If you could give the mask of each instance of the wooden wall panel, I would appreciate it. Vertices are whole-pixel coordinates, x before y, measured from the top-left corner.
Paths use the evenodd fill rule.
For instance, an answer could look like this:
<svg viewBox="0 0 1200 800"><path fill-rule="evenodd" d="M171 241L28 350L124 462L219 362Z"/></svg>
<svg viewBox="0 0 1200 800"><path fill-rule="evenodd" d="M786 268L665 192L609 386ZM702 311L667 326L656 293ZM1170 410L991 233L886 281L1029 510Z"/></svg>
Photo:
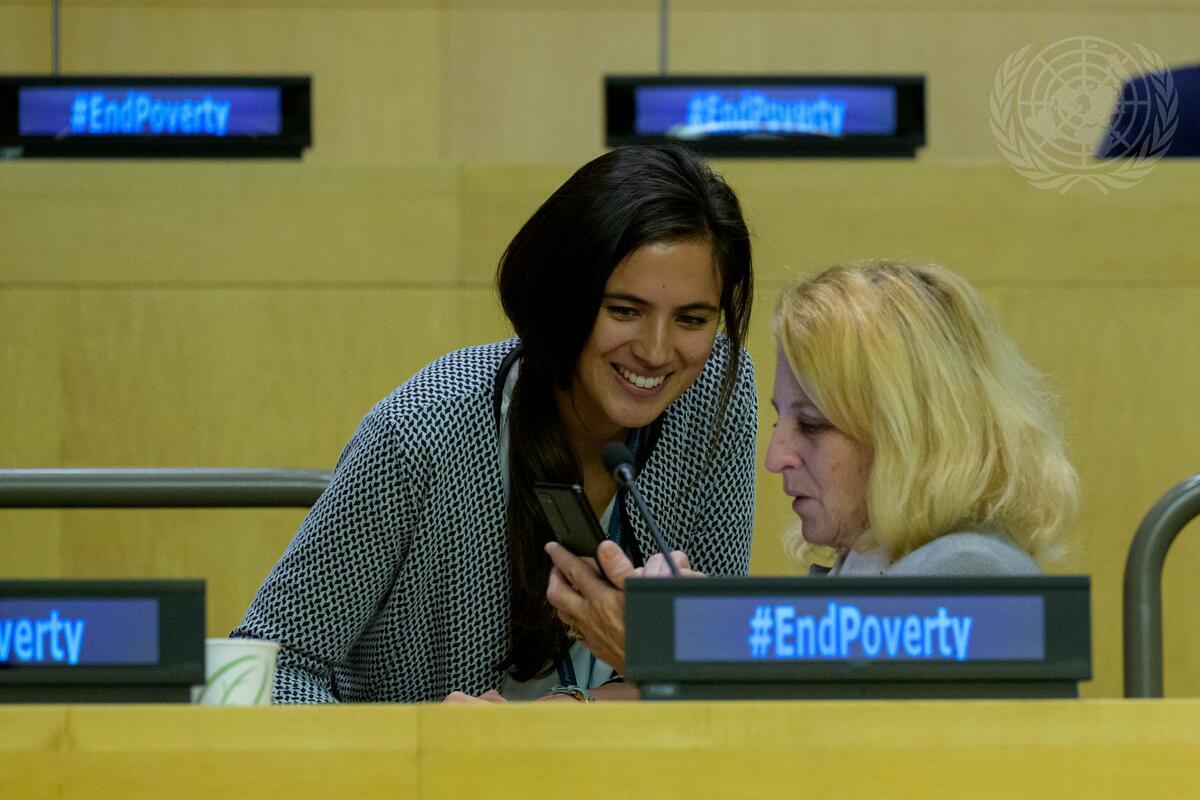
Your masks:
<svg viewBox="0 0 1200 800"><path fill-rule="evenodd" d="M561 794L565 761L588 779L571 788L580 800L711 797L791 800L800 792L857 800L882 796L904 800L957 800L963 797L1000 798L1191 797L1200 745L1197 701L1125 702L1047 700L983 702L905 701L610 703L594 705L525 704L521 707L377 704L333 707L209 708L120 705L0 706L0 792L24 800L205 800L214 796L322 800L330 797L431 799L477 797L512 800Z"/></svg>
<svg viewBox="0 0 1200 800"><path fill-rule="evenodd" d="M62 544L63 512L56 510L22 510L0 509L0 540L4 556L0 560L0 578L63 577Z"/></svg>
<svg viewBox="0 0 1200 800"><path fill-rule="evenodd" d="M520 224L573 170L573 165L350 168L310 165L135 164L5 164L7 179L0 183L8 224L0 228L0 281L28 284L143 283L195 285L242 282L404 285L490 284L499 255ZM1192 224L1200 165L1187 160L1161 163L1140 185L1105 195L1081 189L1065 196L1033 188L1006 166L943 163L718 161L714 164L741 194L752 229L761 281L773 281L831 262L886 255L952 262L973 280L1051 283L1190 280L1200 259Z"/></svg>
<svg viewBox="0 0 1200 800"><path fill-rule="evenodd" d="M831 263L868 257L898 257L946 262L974 281L1035 283L1039 284L1192 280L1200 263L1200 240L1191 228L1198 205L1194 187L1200 179L1200 164L1187 160L1163 163L1139 185L1104 195L1088 190L1063 195L1034 188L1005 165L949 161L928 163L833 161L722 161L714 162L742 197L755 240L755 256L762 282L777 281Z"/></svg>
<svg viewBox="0 0 1200 800"><path fill-rule="evenodd" d="M1195 578L1195 565L1200 563L1200 521L1193 521L1179 536L1170 551L1163 577L1164 694L1169 697L1194 697L1200 694L1200 638L1197 634L1196 620L1200 605L1200 585ZM1193 445L1189 462L1181 479L1187 475L1200 473L1200 459L1197 455L1198 449ZM1119 688L1114 686L1111 694L1119 694ZM1197 408L1194 393L1191 408ZM1194 431L1195 413L1190 422Z"/></svg>
<svg viewBox="0 0 1200 800"><path fill-rule="evenodd" d="M1108 288L1072 287L1053 290L987 289L1016 341L1034 364L1047 373L1061 392L1072 455L1080 475L1083 503L1075 531L1075 552L1059 569L1093 575L1093 625L1096 680L1089 690L1095 697L1121 694L1121 591L1125 557L1133 534L1145 513L1169 487L1200 470L1200 427L1195 425L1195 398L1200 397L1200 360L1195 357L1196 311L1200 306L1200 284L1159 289L1129 285ZM1174 652L1195 652L1200 643L1182 620L1200 614L1200 594L1178 581L1167 587L1164 604L1175 613L1164 633ZM1171 659L1172 690L1200 686L1200 661ZM1183 551L1198 552L1193 543Z"/></svg>
<svg viewBox="0 0 1200 800"><path fill-rule="evenodd" d="M0 401L5 443L0 460L5 466L265 466L310 467L330 465L362 415L385 394L434 357L453 347L502 338L507 335L489 289L219 289L12 289L0 291L0 315L6 330L6 386Z"/></svg>
<svg viewBox="0 0 1200 800"><path fill-rule="evenodd" d="M48 1L37 4L19 5L0 4L0 74L48 72L52 66L51 19Z"/></svg>
<svg viewBox="0 0 1200 800"><path fill-rule="evenodd" d="M0 534L4 542L4 556L0 561L0 578L51 578L56 577L122 579L163 578L198 578L206 580L207 631L209 636L225 636L239 622L255 592L291 538L306 512L294 509L136 510L0 510Z"/></svg>
<svg viewBox="0 0 1200 800"><path fill-rule="evenodd" d="M331 166L305 163L155 162L30 162L6 164L0 192L7 223L0 227L0 281L28 284L106 284L134 282L176 286L221 283L391 284L417 287L459 281L458 220L454 171L439 164L409 167Z"/></svg>
<svg viewBox="0 0 1200 800"><path fill-rule="evenodd" d="M579 165L492 165L482 166L462 165L459 171L458 196L461 268L464 279L489 284L493 282L499 258L519 228L551 193L566 180Z"/></svg>
<svg viewBox="0 0 1200 800"><path fill-rule="evenodd" d="M501 6L476 7L448 12L449 41L447 51L448 81L453 90L447 97L449 154L454 158L470 162L533 163L582 162L603 151L603 74L608 73L644 73L658 71L657 7L646 3L643 11L601 8L593 10Z"/></svg>

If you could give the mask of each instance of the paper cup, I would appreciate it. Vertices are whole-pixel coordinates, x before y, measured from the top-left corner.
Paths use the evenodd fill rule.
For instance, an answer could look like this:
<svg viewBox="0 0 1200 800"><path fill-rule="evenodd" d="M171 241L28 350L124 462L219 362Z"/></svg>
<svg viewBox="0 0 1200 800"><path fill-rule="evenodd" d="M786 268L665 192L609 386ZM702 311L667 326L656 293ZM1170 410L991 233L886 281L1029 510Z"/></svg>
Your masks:
<svg viewBox="0 0 1200 800"><path fill-rule="evenodd" d="M210 638L206 640L205 655L206 683L194 691L194 702L203 705L238 706L271 705L277 656L281 647L278 643L263 640L247 639Z"/></svg>

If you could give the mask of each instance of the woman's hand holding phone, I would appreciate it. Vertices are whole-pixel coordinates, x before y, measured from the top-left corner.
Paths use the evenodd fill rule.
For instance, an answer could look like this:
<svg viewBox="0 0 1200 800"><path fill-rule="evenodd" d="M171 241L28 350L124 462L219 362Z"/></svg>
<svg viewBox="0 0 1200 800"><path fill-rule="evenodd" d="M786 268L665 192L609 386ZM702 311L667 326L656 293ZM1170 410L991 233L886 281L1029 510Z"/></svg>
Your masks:
<svg viewBox="0 0 1200 800"><path fill-rule="evenodd" d="M554 563L547 590L547 599L556 609L560 619L579 634L580 638L597 657L620 673L625 671L624 585L627 577L646 577L670 576L669 568L661 555L652 556L645 567L636 568L617 544L605 540L597 549L595 566L571 553L557 543L548 543L545 548ZM686 555L678 550L671 554L683 574L699 575L691 570Z"/></svg>

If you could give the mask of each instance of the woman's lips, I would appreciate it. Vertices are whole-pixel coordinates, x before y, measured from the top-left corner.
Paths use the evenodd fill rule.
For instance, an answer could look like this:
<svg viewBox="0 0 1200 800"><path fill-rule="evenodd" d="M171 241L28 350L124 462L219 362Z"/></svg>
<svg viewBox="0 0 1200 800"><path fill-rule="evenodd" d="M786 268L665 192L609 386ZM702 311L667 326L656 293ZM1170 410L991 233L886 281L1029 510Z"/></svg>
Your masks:
<svg viewBox="0 0 1200 800"><path fill-rule="evenodd" d="M612 364L616 379L625 391L638 398L650 398L662 392L668 383L669 374L655 377L660 377L661 381L656 385L651 387L643 387L631 382L623 373L627 371L637 375L631 371L625 370L616 364Z"/></svg>

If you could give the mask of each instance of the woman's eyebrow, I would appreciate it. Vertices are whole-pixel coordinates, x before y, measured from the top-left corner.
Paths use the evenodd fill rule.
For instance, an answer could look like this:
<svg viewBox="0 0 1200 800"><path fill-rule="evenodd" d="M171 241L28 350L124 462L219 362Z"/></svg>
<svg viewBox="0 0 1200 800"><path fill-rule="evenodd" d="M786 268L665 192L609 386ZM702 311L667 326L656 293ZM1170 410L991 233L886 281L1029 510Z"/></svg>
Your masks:
<svg viewBox="0 0 1200 800"><path fill-rule="evenodd" d="M823 421L828 422L828 418L814 404L809 403L797 405L794 410L798 416L804 416Z"/></svg>
<svg viewBox="0 0 1200 800"><path fill-rule="evenodd" d="M603 298L605 300L619 300L639 305L648 305L649 303L645 300L635 295L623 293L606 293Z"/></svg>
<svg viewBox="0 0 1200 800"><path fill-rule="evenodd" d="M675 310L682 311L706 311L716 313L721 310L715 305L705 302L695 302L681 306Z"/></svg>
<svg viewBox="0 0 1200 800"><path fill-rule="evenodd" d="M793 413L806 410L811 410L819 414L819 410L809 402L802 400L793 400L784 404L784 410ZM776 398L772 397L769 402L772 408L778 413L780 413L780 406Z"/></svg>
<svg viewBox="0 0 1200 800"><path fill-rule="evenodd" d="M651 305L650 302L635 295L624 293L606 293L603 298L605 301L617 300L631 303L636 305L647 306ZM675 311L706 311L715 313L720 311L719 307L710 303L702 301L697 301L677 307Z"/></svg>

